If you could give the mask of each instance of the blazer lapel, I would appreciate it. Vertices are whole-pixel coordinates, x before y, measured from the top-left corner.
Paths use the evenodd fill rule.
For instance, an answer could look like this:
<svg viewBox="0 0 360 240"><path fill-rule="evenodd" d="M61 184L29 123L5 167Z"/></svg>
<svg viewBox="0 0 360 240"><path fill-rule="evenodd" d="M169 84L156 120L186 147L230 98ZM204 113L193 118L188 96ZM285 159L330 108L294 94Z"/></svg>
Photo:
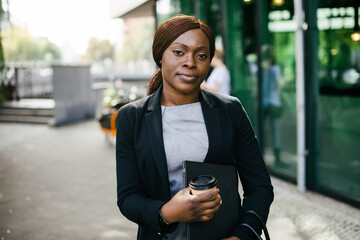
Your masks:
<svg viewBox="0 0 360 240"><path fill-rule="evenodd" d="M165 185L168 186L167 189L169 189L168 173L165 152L163 143L162 124L161 108L160 103L160 98L162 90L162 86L150 97L147 111L148 111L145 115L147 131L148 131L148 136L154 159L158 170Z"/></svg>
<svg viewBox="0 0 360 240"><path fill-rule="evenodd" d="M220 114L215 102L214 102L212 97L205 92L206 91L200 90L200 98L204 119L208 135L209 143L209 149L204 162L214 163L218 161L218 157L220 152L222 140L221 135L221 130Z"/></svg>
<svg viewBox="0 0 360 240"><path fill-rule="evenodd" d="M157 168L165 185L169 188L168 172L163 141L162 126L162 116L161 112L160 99L162 91L162 86L150 97L145 117L146 125L150 144ZM217 162L221 147L222 140L220 116L219 110L210 95L202 90L200 92L200 100L209 141L209 149L205 158L204 162L215 163Z"/></svg>

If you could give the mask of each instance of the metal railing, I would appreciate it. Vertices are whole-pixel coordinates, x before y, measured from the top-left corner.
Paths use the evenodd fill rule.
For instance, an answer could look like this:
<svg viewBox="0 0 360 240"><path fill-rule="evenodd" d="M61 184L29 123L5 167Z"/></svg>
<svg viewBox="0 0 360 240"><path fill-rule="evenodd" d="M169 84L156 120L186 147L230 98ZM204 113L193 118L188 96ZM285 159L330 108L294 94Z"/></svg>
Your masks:
<svg viewBox="0 0 360 240"><path fill-rule="evenodd" d="M53 71L50 64L41 62L7 62L4 70L2 76L3 85L8 86L12 91L11 95L13 99L17 100L25 98L43 98L47 99L52 98L53 94L53 83L52 81Z"/></svg>
<svg viewBox="0 0 360 240"><path fill-rule="evenodd" d="M53 63L34 61L30 62L6 62L5 68L1 74L1 84L7 86L8 95L10 96L8 100L33 99L52 99L54 90L53 69ZM111 74L107 73L91 73L91 83L93 88L98 88L98 86L110 83L117 83L121 82L121 86L117 87L127 90L136 85L140 89L146 88L151 75L143 74L127 74L115 73Z"/></svg>

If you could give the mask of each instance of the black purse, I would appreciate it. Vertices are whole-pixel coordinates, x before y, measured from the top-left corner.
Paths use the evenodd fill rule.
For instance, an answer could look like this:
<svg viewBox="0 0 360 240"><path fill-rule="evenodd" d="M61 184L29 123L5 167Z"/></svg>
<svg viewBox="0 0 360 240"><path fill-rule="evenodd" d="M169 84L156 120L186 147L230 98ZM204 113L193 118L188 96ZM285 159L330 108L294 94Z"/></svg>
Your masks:
<svg viewBox="0 0 360 240"><path fill-rule="evenodd" d="M270 237L267 229L265 225L258 214L255 211L251 210L250 210L246 212L245 211L244 215L249 214L254 215L260 222L262 226L266 240L270 240ZM253 228L249 225L245 223L242 223L241 225L251 230L252 233L256 236L258 240L263 240Z"/></svg>

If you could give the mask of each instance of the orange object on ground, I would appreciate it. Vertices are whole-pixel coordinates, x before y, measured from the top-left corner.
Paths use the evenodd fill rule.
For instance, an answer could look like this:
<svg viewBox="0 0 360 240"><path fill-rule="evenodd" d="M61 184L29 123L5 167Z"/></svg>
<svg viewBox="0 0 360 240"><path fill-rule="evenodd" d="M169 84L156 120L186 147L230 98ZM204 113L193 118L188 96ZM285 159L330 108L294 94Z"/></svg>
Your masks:
<svg viewBox="0 0 360 240"><path fill-rule="evenodd" d="M119 109L115 110L117 111L103 115L99 121L101 130L106 134L115 136L116 134L116 120L118 113Z"/></svg>

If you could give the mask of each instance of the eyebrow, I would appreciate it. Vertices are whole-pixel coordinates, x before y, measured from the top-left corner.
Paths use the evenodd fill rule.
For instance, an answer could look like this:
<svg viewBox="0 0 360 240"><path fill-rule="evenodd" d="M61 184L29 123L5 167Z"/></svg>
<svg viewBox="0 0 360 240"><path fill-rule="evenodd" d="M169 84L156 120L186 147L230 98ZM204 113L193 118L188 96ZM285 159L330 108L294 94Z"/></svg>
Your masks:
<svg viewBox="0 0 360 240"><path fill-rule="evenodd" d="M188 46L182 43L178 43L176 42L171 45L180 45L186 48L188 48ZM204 49L208 50L210 48L205 46L204 46L200 46L196 48L199 49L197 50Z"/></svg>

